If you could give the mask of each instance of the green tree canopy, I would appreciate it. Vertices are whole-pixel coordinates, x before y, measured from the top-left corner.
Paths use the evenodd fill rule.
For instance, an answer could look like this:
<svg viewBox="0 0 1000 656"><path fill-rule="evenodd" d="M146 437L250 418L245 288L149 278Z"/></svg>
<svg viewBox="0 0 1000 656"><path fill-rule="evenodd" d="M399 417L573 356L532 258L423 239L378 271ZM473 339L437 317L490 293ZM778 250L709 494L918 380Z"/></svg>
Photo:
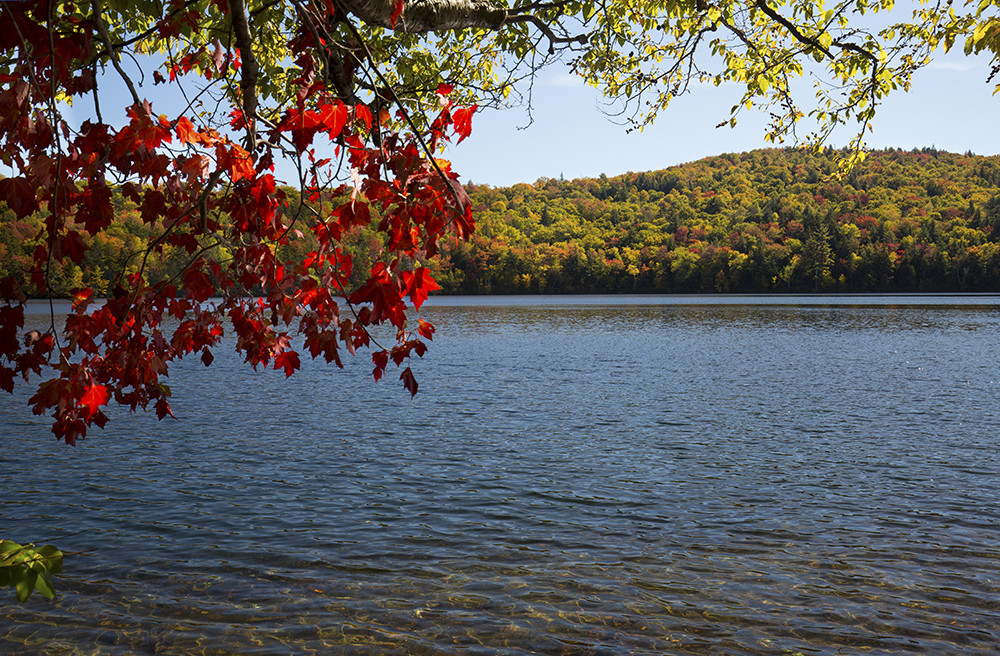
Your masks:
<svg viewBox="0 0 1000 656"><path fill-rule="evenodd" d="M914 74L937 52L959 47L967 53L991 54L994 77L1000 68L1000 2L899 4L891 0L853 0L829 5L811 0L639 0L600 2L593 0L235 0L98 0L90 2L41 3L54 31L87 29L91 48L76 54L76 69L92 67L121 78L136 101L156 101L165 94L155 84L193 66L200 74L183 95L207 116L222 96L263 120L275 121L298 93L303 74L334 89L341 100L386 106L401 103L419 117L436 103L435 91L442 82L455 85L457 102L501 105L526 93L534 73L559 58L593 86L600 88L638 127L656 118L675 97L692 91L694 83L737 84L744 90L742 101L730 109L730 121L754 106L771 115L768 139L805 138L821 142L838 125L851 124L860 138L883 99L894 90L909 88ZM141 77L129 57L150 55L161 71ZM41 48L20 42L16 29L7 35L7 54ZM17 55L0 64L0 73L14 75ZM795 130L806 116L813 119L806 135ZM304 54L291 46L302 39L311 40ZM242 64L238 69L223 65L236 53ZM75 90L55 86L55 96L69 97ZM795 84L808 75L815 83ZM13 16L13 2L3 10Z"/></svg>

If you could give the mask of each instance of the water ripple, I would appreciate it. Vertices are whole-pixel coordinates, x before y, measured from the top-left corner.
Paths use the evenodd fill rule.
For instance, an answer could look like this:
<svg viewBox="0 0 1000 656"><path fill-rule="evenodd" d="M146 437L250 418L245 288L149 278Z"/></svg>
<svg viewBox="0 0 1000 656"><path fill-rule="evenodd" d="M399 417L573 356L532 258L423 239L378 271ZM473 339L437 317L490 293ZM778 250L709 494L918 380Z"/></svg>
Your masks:
<svg viewBox="0 0 1000 656"><path fill-rule="evenodd" d="M186 362L172 369L178 422L116 412L110 427L74 449L54 446L44 420L25 415L22 397L0 405L0 534L23 541L44 538L71 552L57 601L0 606L0 652L3 656L164 654L687 654L1000 653L1000 457L996 448L1000 313L992 299L817 300L788 298L769 303L734 300L573 299L541 307L538 300L439 302L423 311L439 328L427 363L416 363L422 391L413 401L387 385L372 386L363 361L340 372L310 363L286 382L279 373L247 371L231 354L220 353L211 370Z"/></svg>

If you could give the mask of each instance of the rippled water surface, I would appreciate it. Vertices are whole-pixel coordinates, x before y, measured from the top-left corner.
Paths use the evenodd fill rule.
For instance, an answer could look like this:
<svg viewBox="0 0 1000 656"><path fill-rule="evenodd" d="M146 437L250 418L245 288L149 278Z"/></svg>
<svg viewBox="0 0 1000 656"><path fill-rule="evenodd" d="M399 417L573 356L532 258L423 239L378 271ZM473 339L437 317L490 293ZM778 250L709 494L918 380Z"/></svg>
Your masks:
<svg viewBox="0 0 1000 656"><path fill-rule="evenodd" d="M372 384L366 357L342 371L311 363L286 382L280 372L254 372L224 352L208 370L193 360L171 369L178 421L116 412L108 426L73 449L57 443L24 404L25 395L0 397L0 535L22 541L51 541L69 553L54 604L36 596L21 606L0 590L0 655L50 654L717 654L1000 653L1000 298L619 298L437 299L422 313L439 327L429 354L414 366L422 387L414 401L397 384Z"/></svg>

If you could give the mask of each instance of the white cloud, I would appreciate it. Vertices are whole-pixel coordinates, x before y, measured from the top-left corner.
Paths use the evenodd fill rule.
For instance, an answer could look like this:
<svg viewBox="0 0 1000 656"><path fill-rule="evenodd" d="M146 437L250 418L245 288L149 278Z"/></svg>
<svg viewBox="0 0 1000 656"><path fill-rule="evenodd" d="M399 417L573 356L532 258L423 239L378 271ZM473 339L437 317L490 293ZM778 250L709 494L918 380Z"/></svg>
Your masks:
<svg viewBox="0 0 1000 656"><path fill-rule="evenodd" d="M976 68L976 62L962 61L933 61L928 64L928 68L934 70L938 70L958 72L967 72Z"/></svg>
<svg viewBox="0 0 1000 656"><path fill-rule="evenodd" d="M578 76L568 73L553 73L542 78L539 82L542 86L557 87L565 88L570 87L580 88L585 86L583 80Z"/></svg>

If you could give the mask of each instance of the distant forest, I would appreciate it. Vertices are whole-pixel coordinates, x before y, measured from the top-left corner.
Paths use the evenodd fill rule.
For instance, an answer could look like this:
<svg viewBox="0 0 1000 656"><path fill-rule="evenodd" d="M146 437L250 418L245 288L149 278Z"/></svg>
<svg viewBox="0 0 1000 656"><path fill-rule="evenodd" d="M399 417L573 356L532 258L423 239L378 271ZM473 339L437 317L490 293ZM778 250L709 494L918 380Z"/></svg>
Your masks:
<svg viewBox="0 0 1000 656"><path fill-rule="evenodd" d="M835 180L837 154L831 148L818 155L794 148L721 155L659 171L570 181L550 179L504 188L470 186L478 230L469 244L450 244L441 260L431 264L442 287L450 293L933 292L1000 292L1000 158L953 154L932 149L875 151L845 179Z"/></svg>
<svg viewBox="0 0 1000 656"><path fill-rule="evenodd" d="M932 149L875 151L844 179L835 179L837 153L785 149L721 155L658 171L572 180L545 179L505 188L469 184L477 228L470 242L443 240L441 254L427 263L445 293L466 294L557 293L1000 292L1000 158L953 154ZM118 272L134 273L144 264L135 254L162 232L164 226L143 222L140 209L118 196L116 224L92 239L83 267L69 262L52 263L56 293L87 285L103 296L114 285ZM11 212L0 209L0 279L11 274L24 279L24 269L37 243L42 217L15 221ZM144 275L151 281L177 276L189 255L166 247L145 262ZM356 272L368 269L378 246L374 229L361 229L345 237L345 248L353 255ZM305 254L312 249L311 233L304 227L282 250Z"/></svg>

